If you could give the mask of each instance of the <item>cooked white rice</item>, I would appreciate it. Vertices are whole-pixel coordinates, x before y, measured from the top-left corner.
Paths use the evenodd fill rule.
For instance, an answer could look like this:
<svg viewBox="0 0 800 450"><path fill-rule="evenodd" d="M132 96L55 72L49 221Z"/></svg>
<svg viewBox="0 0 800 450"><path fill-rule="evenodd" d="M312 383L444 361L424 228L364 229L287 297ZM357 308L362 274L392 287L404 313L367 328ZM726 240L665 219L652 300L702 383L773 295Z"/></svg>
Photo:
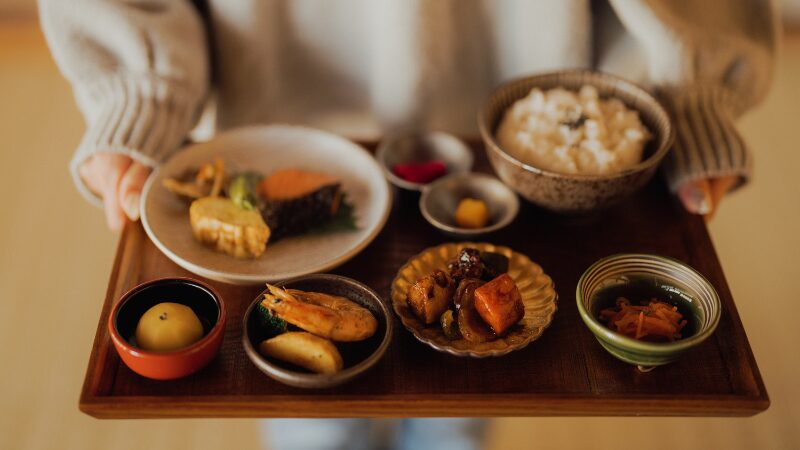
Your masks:
<svg viewBox="0 0 800 450"><path fill-rule="evenodd" d="M498 144L508 153L522 162L538 168L565 174L607 174L620 171L635 165L641 161L644 146L651 136L647 129L641 122L637 111L629 109L618 99L600 99L597 90L591 86L583 86L578 93L559 88L544 91L534 87L526 97L515 102L506 112L497 132Z"/></svg>

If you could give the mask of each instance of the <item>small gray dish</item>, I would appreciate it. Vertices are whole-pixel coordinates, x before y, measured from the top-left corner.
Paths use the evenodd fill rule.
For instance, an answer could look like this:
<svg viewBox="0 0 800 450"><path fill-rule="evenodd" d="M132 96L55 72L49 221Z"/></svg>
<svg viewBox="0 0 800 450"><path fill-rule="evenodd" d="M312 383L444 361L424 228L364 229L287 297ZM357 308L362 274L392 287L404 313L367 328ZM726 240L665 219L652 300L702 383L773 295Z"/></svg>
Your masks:
<svg viewBox="0 0 800 450"><path fill-rule="evenodd" d="M421 132L419 133L397 134L383 139L376 150L376 158L383 169L386 177L392 184L402 189L417 191L421 191L426 184L408 181L396 175L393 170L395 164L439 160L446 164L446 175L470 172L474 161L473 153L464 142L452 135L442 132Z"/></svg>
<svg viewBox="0 0 800 450"><path fill-rule="evenodd" d="M472 238L498 230L510 224L516 216L519 210L519 201L516 193L498 179L490 175L475 173L466 173L447 176L436 181L425 187L419 201L419 207L422 214L427 221L446 235L457 238ZM486 204L489 211L489 223L486 227L472 229L459 227L455 221L455 212L460 201L465 198L471 198L481 200Z"/></svg>
<svg viewBox="0 0 800 450"><path fill-rule="evenodd" d="M299 388L328 388L342 384L362 374L377 363L386 351L391 340L393 327L391 313L377 293L365 285L352 279L332 274L312 274L277 283L278 286L342 296L370 310L377 320L378 326L374 335L367 339L359 342L335 343L344 361L344 369L337 373L328 375L312 373L288 363L261 355L258 350L259 343L267 337L259 324L256 309L266 291L261 292L250 305L244 315L242 340L245 351L248 357L260 371L279 382Z"/></svg>

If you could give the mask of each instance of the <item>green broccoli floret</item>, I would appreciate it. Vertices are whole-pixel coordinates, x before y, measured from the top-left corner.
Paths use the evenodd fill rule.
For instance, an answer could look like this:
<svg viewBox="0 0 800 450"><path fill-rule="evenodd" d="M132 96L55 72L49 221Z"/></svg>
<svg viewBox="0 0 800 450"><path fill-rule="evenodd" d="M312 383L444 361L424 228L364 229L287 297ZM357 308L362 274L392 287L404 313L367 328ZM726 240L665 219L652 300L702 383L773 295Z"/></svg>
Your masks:
<svg viewBox="0 0 800 450"><path fill-rule="evenodd" d="M257 309L259 326L266 331L270 337L287 332L287 325L286 321L272 314L266 307L259 303Z"/></svg>

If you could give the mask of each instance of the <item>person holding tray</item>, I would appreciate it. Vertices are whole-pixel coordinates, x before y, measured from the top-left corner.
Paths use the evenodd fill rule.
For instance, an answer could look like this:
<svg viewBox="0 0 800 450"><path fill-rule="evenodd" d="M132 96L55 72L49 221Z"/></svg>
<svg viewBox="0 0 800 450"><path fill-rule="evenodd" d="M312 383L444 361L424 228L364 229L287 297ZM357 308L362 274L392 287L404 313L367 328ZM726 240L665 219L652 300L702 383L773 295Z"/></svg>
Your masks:
<svg viewBox="0 0 800 450"><path fill-rule="evenodd" d="M507 79L547 70L586 67L618 74L653 89L672 114L678 138L664 165L669 186L689 212L711 216L725 194L748 181L753 159L733 124L735 119L764 98L770 83L777 36L774 6L769 0L730 0L715 2L648 0L504 0L500 1L414 0L276 0L272 1L190 0L39 0L43 29L58 66L70 82L88 126L70 165L78 189L92 202L104 207L109 228L120 231L126 219L138 220L139 193L151 169L177 151L188 138L204 110L214 117L217 130L255 123L284 122L305 124L352 136L376 136L399 129L439 129L462 135L477 135L476 113L493 86ZM285 421L267 433L275 448L371 448L373 432L370 422L356 419L336 421ZM477 448L485 426L483 421L443 419L403 422L398 446L405 448Z"/></svg>

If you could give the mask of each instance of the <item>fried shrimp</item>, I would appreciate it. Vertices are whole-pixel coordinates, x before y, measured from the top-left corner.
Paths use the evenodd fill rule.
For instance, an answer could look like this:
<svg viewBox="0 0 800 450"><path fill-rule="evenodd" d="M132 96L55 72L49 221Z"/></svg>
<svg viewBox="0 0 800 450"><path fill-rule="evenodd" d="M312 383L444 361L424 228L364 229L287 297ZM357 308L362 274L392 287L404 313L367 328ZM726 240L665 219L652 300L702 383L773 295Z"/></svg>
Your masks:
<svg viewBox="0 0 800 450"><path fill-rule="evenodd" d="M302 291L294 289L284 289L267 284L268 290L262 303L271 313L287 322L314 334L334 341L349 342L363 340L373 335L377 328L377 321L370 311L343 297L319 293Z"/></svg>

